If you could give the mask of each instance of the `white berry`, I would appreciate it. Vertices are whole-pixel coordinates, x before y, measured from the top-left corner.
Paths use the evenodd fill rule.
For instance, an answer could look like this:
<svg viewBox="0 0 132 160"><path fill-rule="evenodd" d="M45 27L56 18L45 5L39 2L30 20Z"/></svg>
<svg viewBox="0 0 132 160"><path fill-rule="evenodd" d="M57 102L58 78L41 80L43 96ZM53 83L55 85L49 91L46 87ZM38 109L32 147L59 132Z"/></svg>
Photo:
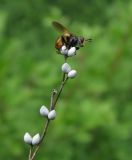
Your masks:
<svg viewBox="0 0 132 160"><path fill-rule="evenodd" d="M71 68L69 64L68 63L64 63L62 66L62 72L67 73L69 73L71 70Z"/></svg>
<svg viewBox="0 0 132 160"><path fill-rule="evenodd" d="M47 117L49 113L49 111L46 106L43 105L40 109L40 113L42 116L46 116Z"/></svg>
<svg viewBox="0 0 132 160"><path fill-rule="evenodd" d="M55 119L56 115L56 111L55 110L51 110L53 111L50 111L48 115L48 119L51 120Z"/></svg>
<svg viewBox="0 0 132 160"><path fill-rule="evenodd" d="M24 142L28 144L32 144L32 137L31 136L27 131L24 136Z"/></svg>
<svg viewBox="0 0 132 160"><path fill-rule="evenodd" d="M71 47L68 51L68 56L72 56L76 54L76 48L75 47Z"/></svg>
<svg viewBox="0 0 132 160"><path fill-rule="evenodd" d="M39 133L37 133L37 134L33 136L32 141L32 145L36 145L39 144L41 138L40 137Z"/></svg>
<svg viewBox="0 0 132 160"><path fill-rule="evenodd" d="M71 70L68 74L69 79L70 78L74 78L77 74L77 71L75 70Z"/></svg>

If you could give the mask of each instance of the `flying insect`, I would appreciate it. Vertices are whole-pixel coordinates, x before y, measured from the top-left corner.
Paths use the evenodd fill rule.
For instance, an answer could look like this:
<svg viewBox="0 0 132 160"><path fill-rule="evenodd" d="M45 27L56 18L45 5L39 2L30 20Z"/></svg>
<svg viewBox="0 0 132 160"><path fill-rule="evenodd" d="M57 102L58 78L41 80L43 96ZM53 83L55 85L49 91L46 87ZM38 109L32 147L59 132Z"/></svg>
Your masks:
<svg viewBox="0 0 132 160"><path fill-rule="evenodd" d="M55 48L59 51L61 50L62 46L64 46L65 45L67 49L71 49L69 48L74 47L78 50L80 47L83 47L86 41L91 42L92 39L91 38L87 39L86 39L83 37L82 36L80 37L73 34L64 26L60 23L56 21L53 21L52 23L55 29L56 29L62 33L62 35L58 37L55 43Z"/></svg>

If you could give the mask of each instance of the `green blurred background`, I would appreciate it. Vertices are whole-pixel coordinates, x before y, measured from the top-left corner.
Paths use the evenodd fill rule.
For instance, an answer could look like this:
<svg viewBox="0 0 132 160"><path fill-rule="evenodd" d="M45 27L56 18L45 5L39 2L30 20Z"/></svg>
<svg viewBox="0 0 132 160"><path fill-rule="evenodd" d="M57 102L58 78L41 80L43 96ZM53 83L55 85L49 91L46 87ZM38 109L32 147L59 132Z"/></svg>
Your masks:
<svg viewBox="0 0 132 160"><path fill-rule="evenodd" d="M131 46L132 44L132 0L83 0L79 1L75 0L56 0L52 1L46 0L0 0L0 160L27 160L29 148L23 141L23 135L27 131L33 135L41 130L43 126L43 118L39 116L39 109L42 104L49 106L51 90L59 86L61 74L61 66L64 62L63 57L57 54L54 47L54 42L59 33L52 27L51 22L57 20L67 26L70 30L78 35L93 38L93 42L88 44L83 48L79 50L77 56L69 59L70 65L78 71L78 75L74 80L70 80L66 86L57 106L57 119L50 125L46 139L37 156L36 159L41 160L132 160L132 52Z"/></svg>

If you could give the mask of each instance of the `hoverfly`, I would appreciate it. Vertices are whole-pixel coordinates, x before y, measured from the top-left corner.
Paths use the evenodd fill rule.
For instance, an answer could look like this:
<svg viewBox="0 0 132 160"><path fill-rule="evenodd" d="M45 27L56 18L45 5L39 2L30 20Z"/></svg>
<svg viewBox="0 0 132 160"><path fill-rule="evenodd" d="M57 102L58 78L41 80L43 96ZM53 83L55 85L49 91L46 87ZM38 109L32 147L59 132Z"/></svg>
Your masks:
<svg viewBox="0 0 132 160"><path fill-rule="evenodd" d="M56 21L53 21L52 23L55 29L56 29L62 33L63 34L59 37L57 39L55 43L55 47L59 52L61 48L64 44L68 50L69 49L72 47L74 47L78 50L79 48L84 46L85 41L87 41L91 42L92 39L91 38L87 39L86 39L83 37L79 37L75 35L70 32L69 31L67 28L60 23Z"/></svg>

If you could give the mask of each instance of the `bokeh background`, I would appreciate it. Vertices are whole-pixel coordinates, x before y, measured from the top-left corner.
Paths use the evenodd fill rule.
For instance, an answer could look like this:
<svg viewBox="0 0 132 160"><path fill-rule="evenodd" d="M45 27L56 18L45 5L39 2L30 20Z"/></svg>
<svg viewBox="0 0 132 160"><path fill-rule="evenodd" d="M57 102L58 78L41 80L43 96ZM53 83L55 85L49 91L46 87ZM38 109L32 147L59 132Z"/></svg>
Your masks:
<svg viewBox="0 0 132 160"><path fill-rule="evenodd" d="M78 75L74 80L70 80L66 86L57 106L57 119L50 125L47 136L36 158L39 160L124 160L132 160L132 48L132 0L80 0L56 0L52 1L46 0L0 0L0 160L20 160L27 159L29 148L23 141L23 135L27 131L33 135L42 131L44 120L39 114L39 109L42 104L49 106L51 92L53 88L57 88L60 84L61 72L61 66L64 62L63 57L57 54L54 45L55 40L59 34L51 25L52 20L57 20L67 26L75 34L93 38L93 42L88 44L83 48L79 50L77 56L68 59L71 66L78 71Z"/></svg>

